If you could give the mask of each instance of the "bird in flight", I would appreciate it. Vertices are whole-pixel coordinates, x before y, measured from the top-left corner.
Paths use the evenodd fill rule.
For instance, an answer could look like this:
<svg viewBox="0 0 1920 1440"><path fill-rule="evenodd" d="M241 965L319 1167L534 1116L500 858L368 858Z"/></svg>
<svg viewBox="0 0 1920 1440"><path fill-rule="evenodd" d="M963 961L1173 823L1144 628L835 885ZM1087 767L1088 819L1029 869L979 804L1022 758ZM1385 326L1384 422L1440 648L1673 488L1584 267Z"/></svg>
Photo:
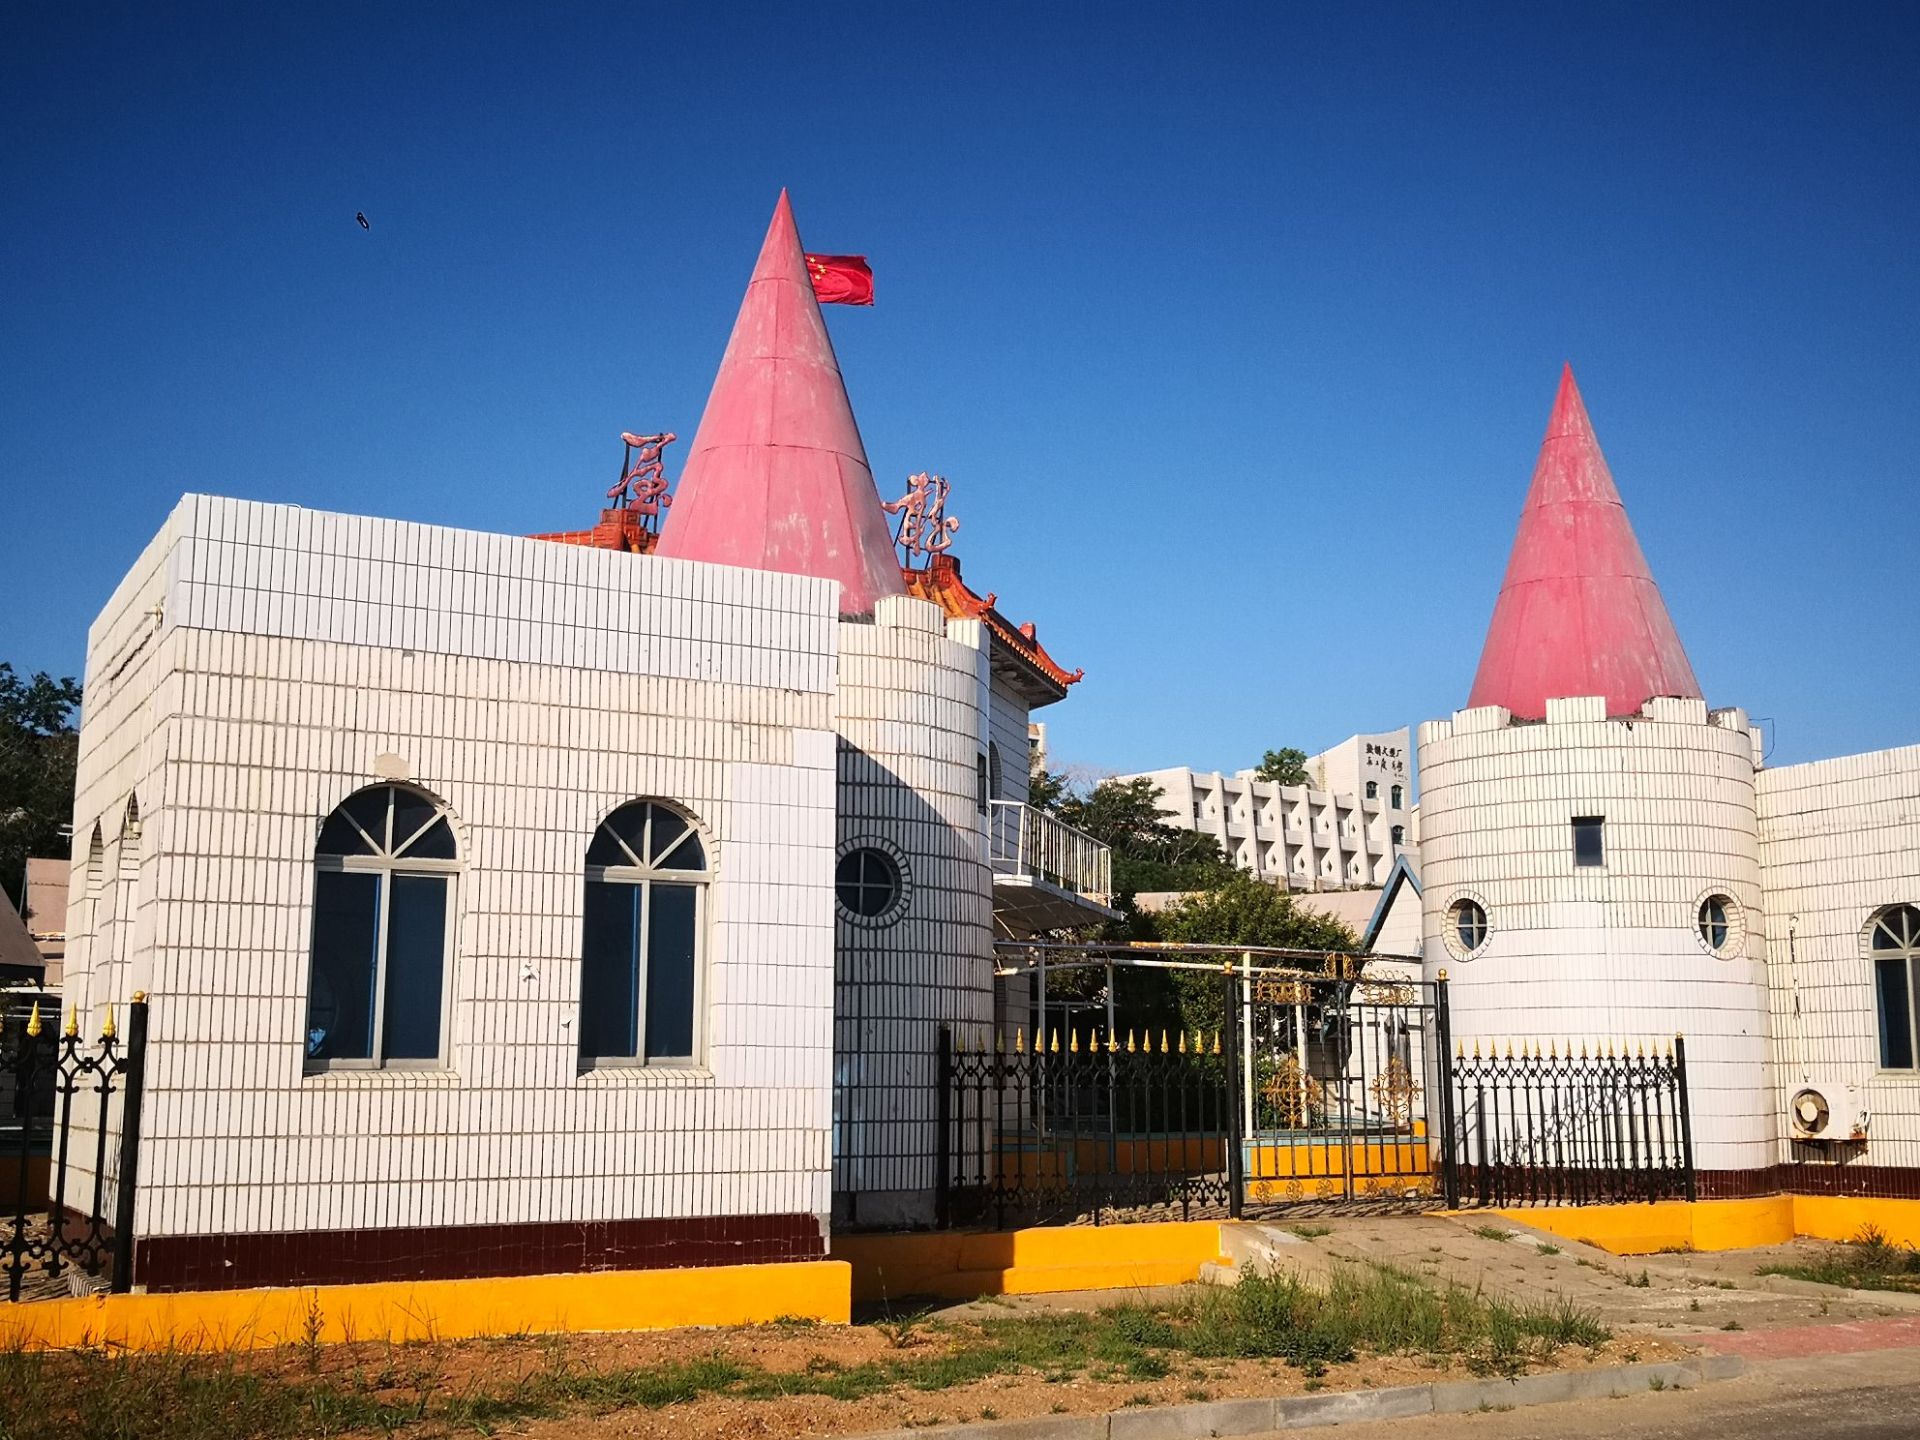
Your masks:
<svg viewBox="0 0 1920 1440"><path fill-rule="evenodd" d="M371 227L370 222L363 212L356 212L356 220L362 229L370 231Z"/></svg>

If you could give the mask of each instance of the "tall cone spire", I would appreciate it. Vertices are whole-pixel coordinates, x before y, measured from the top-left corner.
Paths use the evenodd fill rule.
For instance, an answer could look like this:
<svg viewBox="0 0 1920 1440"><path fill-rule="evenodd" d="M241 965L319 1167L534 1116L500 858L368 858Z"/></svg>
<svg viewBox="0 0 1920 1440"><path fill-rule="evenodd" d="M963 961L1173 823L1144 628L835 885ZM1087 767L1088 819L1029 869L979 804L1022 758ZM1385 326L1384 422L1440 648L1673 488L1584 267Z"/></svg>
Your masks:
<svg viewBox="0 0 1920 1440"><path fill-rule="evenodd" d="M871 471L806 266L787 193L782 191L661 534L656 554L839 580L843 615L870 615L880 596L904 594L904 584Z"/></svg>
<svg viewBox="0 0 1920 1440"><path fill-rule="evenodd" d="M1473 685L1469 706L1504 705L1518 718L1542 719L1548 698L1603 695L1610 715L1634 715L1651 696L1701 697L1701 690L1627 517L1569 366L1563 375Z"/></svg>

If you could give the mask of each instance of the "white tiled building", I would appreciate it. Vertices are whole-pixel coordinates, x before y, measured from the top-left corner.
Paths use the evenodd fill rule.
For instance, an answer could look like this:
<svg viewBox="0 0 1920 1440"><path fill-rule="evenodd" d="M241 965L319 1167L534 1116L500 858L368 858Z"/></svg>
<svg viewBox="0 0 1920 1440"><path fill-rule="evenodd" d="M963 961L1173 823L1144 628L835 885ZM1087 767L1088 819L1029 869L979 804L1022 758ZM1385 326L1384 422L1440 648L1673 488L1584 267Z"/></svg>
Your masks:
<svg viewBox="0 0 1920 1440"><path fill-rule="evenodd" d="M1257 779L1251 769L1230 775L1177 768L1117 777L1124 780L1145 778L1158 788L1167 824L1212 835L1232 862L1255 875L1293 889L1311 890L1383 885L1398 853L1412 847L1411 741L1407 728L1383 734L1356 735L1307 761L1309 784L1292 786Z"/></svg>
<svg viewBox="0 0 1920 1440"><path fill-rule="evenodd" d="M952 560L902 572L782 197L660 540L618 505L594 532L530 539L200 496L182 499L90 630L78 777L67 990L93 1025L137 991L153 997L135 1219L137 1284L173 1288L812 1258L825 1253L829 1219L929 1220L935 1175L932 1082L937 1027L990 1018L995 917L1040 903L1084 923L1111 912L1024 841L996 845L996 806L1023 808L1027 716L1077 680L962 582Z"/></svg>
<svg viewBox="0 0 1920 1440"><path fill-rule="evenodd" d="M1454 1034L1466 1041L1660 1044L1685 1034L1701 1193L1728 1196L1787 1188L1844 1193L1920 1196L1920 746L1769 770L1758 731L1740 709L1708 709L1632 532L1570 373L1564 376L1468 708L1419 729L1425 967L1450 976Z"/></svg>

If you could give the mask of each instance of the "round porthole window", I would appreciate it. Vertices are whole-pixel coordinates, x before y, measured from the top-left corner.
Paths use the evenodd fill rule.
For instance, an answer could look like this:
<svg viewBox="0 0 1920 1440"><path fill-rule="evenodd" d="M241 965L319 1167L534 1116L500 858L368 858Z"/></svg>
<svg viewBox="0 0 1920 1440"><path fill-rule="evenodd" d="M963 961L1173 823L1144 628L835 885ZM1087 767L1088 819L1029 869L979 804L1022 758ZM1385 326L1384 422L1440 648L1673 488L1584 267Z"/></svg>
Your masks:
<svg viewBox="0 0 1920 1440"><path fill-rule="evenodd" d="M1487 913L1483 905L1472 898L1463 898L1454 902L1449 911L1450 933L1450 946L1463 957L1479 950L1485 943L1489 933Z"/></svg>
<svg viewBox="0 0 1920 1440"><path fill-rule="evenodd" d="M900 867L892 855L879 847L861 846L846 851L839 859L836 869L836 894L840 906L849 916L869 921L881 920L895 910L902 899L903 885Z"/></svg>
<svg viewBox="0 0 1920 1440"><path fill-rule="evenodd" d="M1699 901L1696 913L1697 938L1704 950L1718 958L1732 958L1740 953L1742 946L1741 910L1737 902L1723 892L1708 892Z"/></svg>

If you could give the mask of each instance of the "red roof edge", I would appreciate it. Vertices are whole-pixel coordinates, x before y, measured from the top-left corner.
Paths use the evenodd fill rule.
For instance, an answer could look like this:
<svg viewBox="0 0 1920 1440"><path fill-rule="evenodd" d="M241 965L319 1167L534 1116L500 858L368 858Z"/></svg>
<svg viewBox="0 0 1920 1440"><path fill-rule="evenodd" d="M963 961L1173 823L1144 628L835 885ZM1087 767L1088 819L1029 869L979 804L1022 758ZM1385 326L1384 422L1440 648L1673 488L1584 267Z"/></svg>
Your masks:
<svg viewBox="0 0 1920 1440"><path fill-rule="evenodd" d="M959 560L948 552L932 554L925 570L901 569L908 594L935 604L952 618L980 618L997 641L1058 699L1066 697L1068 688L1085 678L1082 668L1069 672L1054 660L1037 638L1036 626L1030 622L1015 627L996 607L997 594L990 592L983 597L972 591L962 579Z"/></svg>

